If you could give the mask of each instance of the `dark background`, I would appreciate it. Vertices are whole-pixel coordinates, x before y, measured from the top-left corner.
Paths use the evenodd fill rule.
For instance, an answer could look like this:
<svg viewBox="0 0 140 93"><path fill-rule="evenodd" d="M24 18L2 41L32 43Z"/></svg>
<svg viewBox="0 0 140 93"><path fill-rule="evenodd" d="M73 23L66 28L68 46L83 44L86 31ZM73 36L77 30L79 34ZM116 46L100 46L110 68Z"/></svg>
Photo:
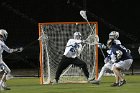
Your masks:
<svg viewBox="0 0 140 93"><path fill-rule="evenodd" d="M119 38L121 41L123 45L124 45L132 51L132 53L134 60L134 64L133 64L135 68L139 68L139 64L140 56L137 51L140 44L139 38L140 24L140 7L138 2L135 2L139 0L1 0L0 3L0 29L5 29L7 30L9 35L6 43L8 46L13 48L23 46L25 50L21 53L8 54L4 52L4 60L9 61L11 61L7 64L12 68L12 67L23 68L38 68L39 66L39 43L37 39L38 39L38 23L47 22L67 22L86 21L80 16L79 11L86 8L87 12L88 20L91 21L97 21L99 26L99 32L100 42L105 43L111 30L116 30L120 33L120 37ZM99 52L100 56L102 57L101 53ZM19 63L16 62L19 61Z"/></svg>

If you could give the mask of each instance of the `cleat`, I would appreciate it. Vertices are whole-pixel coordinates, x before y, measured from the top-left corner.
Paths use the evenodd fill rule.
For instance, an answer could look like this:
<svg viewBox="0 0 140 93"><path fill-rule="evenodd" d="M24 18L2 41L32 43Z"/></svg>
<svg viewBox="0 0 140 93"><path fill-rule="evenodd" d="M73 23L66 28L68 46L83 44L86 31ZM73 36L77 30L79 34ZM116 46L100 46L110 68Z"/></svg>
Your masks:
<svg viewBox="0 0 140 93"><path fill-rule="evenodd" d="M0 82L0 90L11 90L9 87L8 88L5 82Z"/></svg>
<svg viewBox="0 0 140 93"><path fill-rule="evenodd" d="M100 81L98 80L94 80L89 82L92 84L96 84L99 85L100 83Z"/></svg>
<svg viewBox="0 0 140 93"><path fill-rule="evenodd" d="M54 79L52 82L53 86L55 84L58 84L58 80Z"/></svg>
<svg viewBox="0 0 140 93"><path fill-rule="evenodd" d="M88 80L87 78L88 82L95 80L95 78L88 78Z"/></svg>
<svg viewBox="0 0 140 93"><path fill-rule="evenodd" d="M121 86L127 83L126 82L125 80L121 81L120 80L119 86Z"/></svg>
<svg viewBox="0 0 140 93"><path fill-rule="evenodd" d="M119 83L114 83L110 86L113 87L119 86Z"/></svg>
<svg viewBox="0 0 140 93"><path fill-rule="evenodd" d="M5 87L2 88L5 90L11 90L11 88Z"/></svg>

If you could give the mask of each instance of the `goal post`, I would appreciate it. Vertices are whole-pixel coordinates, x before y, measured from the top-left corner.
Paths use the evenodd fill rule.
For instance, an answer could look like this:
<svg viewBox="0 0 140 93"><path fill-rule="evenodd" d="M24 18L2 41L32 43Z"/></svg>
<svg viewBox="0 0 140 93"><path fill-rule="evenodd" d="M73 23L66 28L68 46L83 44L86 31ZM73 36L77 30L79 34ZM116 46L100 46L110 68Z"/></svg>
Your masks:
<svg viewBox="0 0 140 93"><path fill-rule="evenodd" d="M38 24L39 34L40 48L40 84L47 84L51 83L54 78L55 78L55 74L59 63L63 55L67 41L71 38L73 38L73 33L77 31L82 33L82 40L86 40L91 33L95 35L95 36L98 35L98 23L96 22L91 22L90 21L90 26L89 25L87 22L49 22L47 23L40 23ZM79 57L85 62L86 62L90 76L90 78L94 78L93 77L97 78L98 76L98 46L97 44L93 45L86 44L82 46L84 47L83 48L82 52ZM66 69L64 71L60 77L60 83L80 83L87 82L85 76L84 78L84 74L80 68L73 65L71 65ZM94 32L90 27L91 26L92 27L94 28Z"/></svg>

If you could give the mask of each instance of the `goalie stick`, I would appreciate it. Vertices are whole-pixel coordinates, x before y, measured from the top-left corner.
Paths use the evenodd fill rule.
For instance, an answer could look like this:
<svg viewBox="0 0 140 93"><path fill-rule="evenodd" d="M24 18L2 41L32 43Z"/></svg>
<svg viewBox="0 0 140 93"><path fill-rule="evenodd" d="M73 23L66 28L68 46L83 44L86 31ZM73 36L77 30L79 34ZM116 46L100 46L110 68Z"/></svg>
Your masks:
<svg viewBox="0 0 140 93"><path fill-rule="evenodd" d="M97 40L98 34L97 36L95 31L94 33L95 26L94 29L92 28L87 18L86 11L85 10L81 10L80 13L80 14L83 18L84 19L86 20L88 24L92 31L89 36L90 38L90 36L93 32L93 38L92 39L96 38ZM104 58L105 58L104 52L103 52L102 48L99 47ZM99 38L98 39L96 43L98 44L99 44ZM95 65L92 67L95 68ZM91 72L94 73L94 70ZM87 37L87 39L88 39L88 38ZM83 46L83 48L84 48L84 47ZM94 62L94 64L95 64L95 63ZM97 78L97 77L96 76L96 78ZM97 42L98 42L98 43L97 43Z"/></svg>
<svg viewBox="0 0 140 93"><path fill-rule="evenodd" d="M81 10L80 13L80 14L87 22L92 31L93 33L94 31L94 30L91 26L87 18L86 11L85 10ZM104 58L105 58L104 52L103 52L102 48L99 47ZM95 44L102 44L100 43L99 43L99 37L97 41L98 41L98 43ZM95 38L99 36L97 35L95 35ZM91 34L92 34L92 33L91 32ZM95 33L94 32L94 34L95 34ZM88 39L88 38L87 37L87 39Z"/></svg>

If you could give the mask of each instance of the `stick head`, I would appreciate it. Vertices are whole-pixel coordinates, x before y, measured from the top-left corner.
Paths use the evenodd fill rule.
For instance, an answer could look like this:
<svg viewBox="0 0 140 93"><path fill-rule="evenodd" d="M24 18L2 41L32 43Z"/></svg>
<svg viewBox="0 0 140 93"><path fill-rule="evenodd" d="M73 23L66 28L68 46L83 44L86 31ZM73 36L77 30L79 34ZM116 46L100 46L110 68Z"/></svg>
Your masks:
<svg viewBox="0 0 140 93"><path fill-rule="evenodd" d="M21 48L17 48L17 52L22 52L23 51L23 47L19 47Z"/></svg>
<svg viewBox="0 0 140 93"><path fill-rule="evenodd" d="M98 35L91 35L86 39L86 43L90 45L100 44L99 43L99 39Z"/></svg>
<svg viewBox="0 0 140 93"><path fill-rule="evenodd" d="M81 10L80 13L81 16L86 20L87 20L86 11L85 10Z"/></svg>

